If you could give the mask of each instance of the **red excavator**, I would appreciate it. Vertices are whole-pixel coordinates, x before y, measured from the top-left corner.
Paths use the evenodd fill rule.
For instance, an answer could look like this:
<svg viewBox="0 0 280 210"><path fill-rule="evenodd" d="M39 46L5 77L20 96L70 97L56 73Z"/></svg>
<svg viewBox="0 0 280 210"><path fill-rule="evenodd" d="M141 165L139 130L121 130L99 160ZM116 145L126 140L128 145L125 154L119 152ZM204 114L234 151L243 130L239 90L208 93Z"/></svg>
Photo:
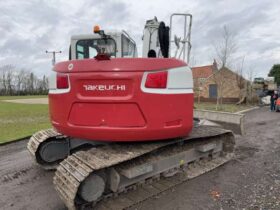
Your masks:
<svg viewBox="0 0 280 210"><path fill-rule="evenodd" d="M96 203L112 193L121 193L140 183L157 178L174 175L193 162L198 162L203 159L208 161L196 175L206 172L224 163L230 159L234 150L234 137L231 131L215 127L203 126L194 126L193 115L193 81L191 69L183 60L189 60L192 16L188 14L173 14L170 19L170 28L155 18L146 22L143 38L143 53L142 58L137 58L137 51L135 41L124 31L106 33L96 25L93 34L72 36L69 54L69 61L57 63L54 67L49 82L49 110L53 129L43 130L34 134L28 143L28 149L39 165L46 169L56 169L54 180L54 185L59 195L69 209L74 209L83 204ZM177 17L183 18L183 34L181 39L176 35L172 40L176 25L173 19Z"/></svg>

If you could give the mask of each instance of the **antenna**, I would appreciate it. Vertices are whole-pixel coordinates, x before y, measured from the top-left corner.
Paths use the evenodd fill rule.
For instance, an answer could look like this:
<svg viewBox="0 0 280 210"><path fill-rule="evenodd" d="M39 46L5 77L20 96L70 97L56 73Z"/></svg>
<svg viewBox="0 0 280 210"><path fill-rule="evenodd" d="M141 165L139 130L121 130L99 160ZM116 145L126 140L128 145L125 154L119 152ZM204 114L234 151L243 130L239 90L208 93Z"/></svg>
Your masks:
<svg viewBox="0 0 280 210"><path fill-rule="evenodd" d="M47 50L44 52L48 53L52 53L53 54L52 65L54 66L56 62L56 53L62 53L62 51L49 51Z"/></svg>

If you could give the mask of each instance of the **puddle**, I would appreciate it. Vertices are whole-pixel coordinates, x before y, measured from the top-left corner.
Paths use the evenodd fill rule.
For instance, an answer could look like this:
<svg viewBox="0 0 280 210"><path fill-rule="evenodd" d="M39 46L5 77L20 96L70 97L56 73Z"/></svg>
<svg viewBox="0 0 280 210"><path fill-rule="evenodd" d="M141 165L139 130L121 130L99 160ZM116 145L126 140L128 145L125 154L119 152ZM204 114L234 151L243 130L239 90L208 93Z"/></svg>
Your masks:
<svg viewBox="0 0 280 210"><path fill-rule="evenodd" d="M243 160L249 157L255 156L254 155L255 153L261 150L258 150L260 149L254 147L238 146L235 150L236 155L238 159Z"/></svg>
<svg viewBox="0 0 280 210"><path fill-rule="evenodd" d="M262 122L258 122L255 124L260 125L264 125L268 124L264 121L260 121Z"/></svg>

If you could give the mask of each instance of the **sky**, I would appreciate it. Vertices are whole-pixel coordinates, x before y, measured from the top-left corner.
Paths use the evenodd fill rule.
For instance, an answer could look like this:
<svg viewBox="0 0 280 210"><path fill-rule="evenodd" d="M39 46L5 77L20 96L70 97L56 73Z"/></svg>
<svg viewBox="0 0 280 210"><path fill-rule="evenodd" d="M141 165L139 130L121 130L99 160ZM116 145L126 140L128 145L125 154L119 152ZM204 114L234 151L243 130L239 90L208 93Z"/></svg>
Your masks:
<svg viewBox="0 0 280 210"><path fill-rule="evenodd" d="M71 35L78 34L90 34L94 25L98 25L105 30L126 30L137 43L138 55L142 55L142 35L146 20L151 19L155 16L169 26L169 18L172 13L189 13L193 15L191 65L199 66L212 64L215 54L215 44L220 42L224 26L234 35L237 48L229 66L237 69L244 57L244 74L252 73L255 77L259 76L266 77L273 64L280 63L280 0L200 0L145 0L141 1L101 0L70 0L66 1L58 0L30 0L26 1L16 0L0 0L0 66L11 64L20 69L30 70L39 76L48 75L52 67L51 63L52 55L44 52L48 50L59 50L63 52L57 55L57 62L68 59L68 51Z"/></svg>

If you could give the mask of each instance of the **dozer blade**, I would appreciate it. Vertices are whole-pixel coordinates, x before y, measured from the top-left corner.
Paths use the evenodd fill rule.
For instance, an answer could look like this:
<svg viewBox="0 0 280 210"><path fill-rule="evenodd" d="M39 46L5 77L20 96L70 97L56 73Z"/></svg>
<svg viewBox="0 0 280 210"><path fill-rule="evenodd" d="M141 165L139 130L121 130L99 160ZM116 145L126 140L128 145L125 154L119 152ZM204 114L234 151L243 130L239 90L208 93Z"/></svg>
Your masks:
<svg viewBox="0 0 280 210"><path fill-rule="evenodd" d="M205 110L194 110L194 116L195 118L199 118L201 120L201 124L204 125L219 126L225 129L228 129L232 131L236 134L243 135L244 133L244 114L237 113L221 112Z"/></svg>

